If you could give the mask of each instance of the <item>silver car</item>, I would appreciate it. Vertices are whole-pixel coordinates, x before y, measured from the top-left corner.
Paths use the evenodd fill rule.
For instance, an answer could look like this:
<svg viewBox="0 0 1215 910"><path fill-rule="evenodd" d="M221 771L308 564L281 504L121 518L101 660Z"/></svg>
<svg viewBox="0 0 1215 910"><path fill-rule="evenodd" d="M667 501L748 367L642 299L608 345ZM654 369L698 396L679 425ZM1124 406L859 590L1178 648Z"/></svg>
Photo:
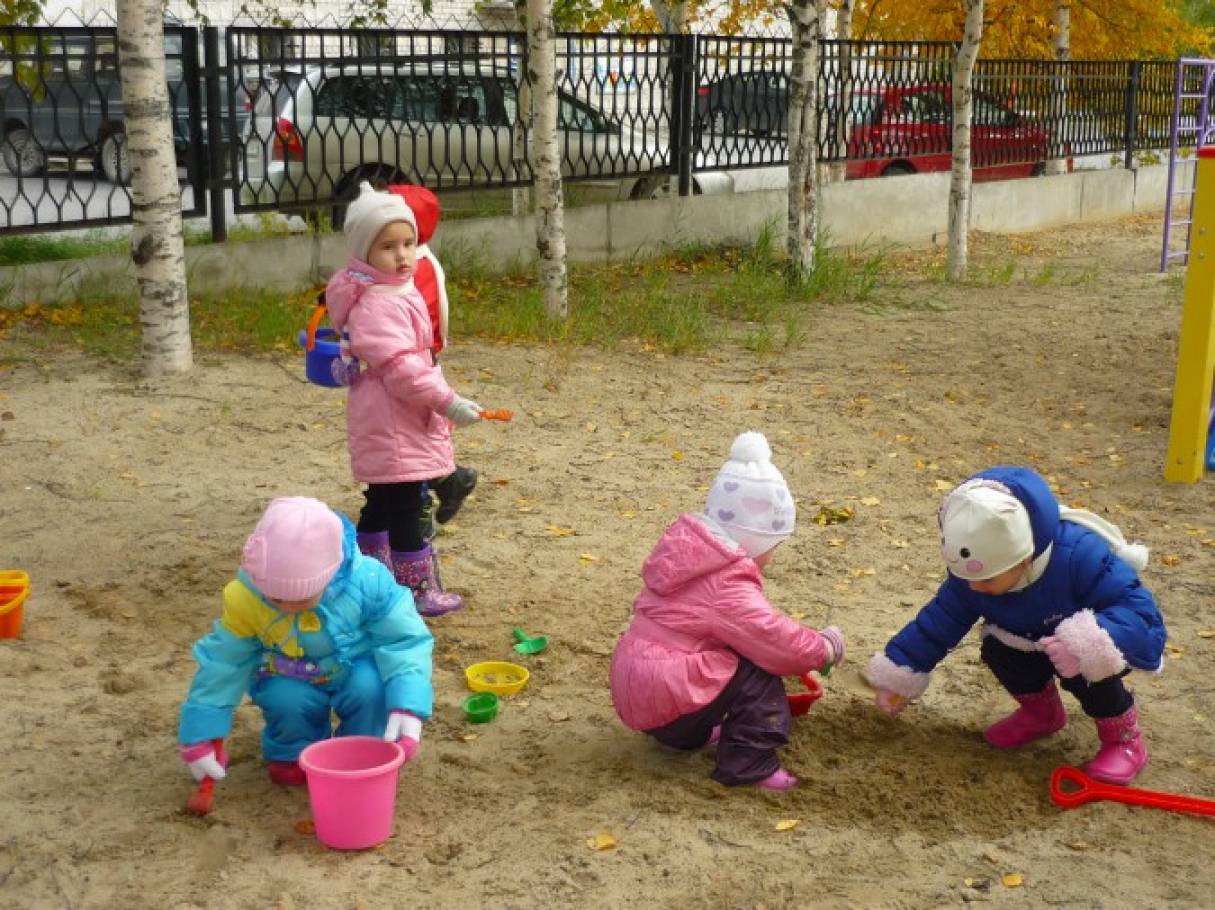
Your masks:
<svg viewBox="0 0 1215 910"><path fill-rule="evenodd" d="M241 200L248 204L271 204L290 210L333 200L336 219L360 180L410 181L439 190L467 186L501 186L528 181L527 164L518 169L513 159L514 140L520 129L516 77L506 69L489 69L468 63L433 61L396 65L353 65L311 69L290 88L260 95L238 153L244 169L240 177ZM653 196L668 182L666 176L643 173L667 168L668 142L664 133L626 128L588 102L561 91L559 98L558 129L566 176L611 181L616 198ZM722 191L720 175L697 175L697 191Z"/></svg>

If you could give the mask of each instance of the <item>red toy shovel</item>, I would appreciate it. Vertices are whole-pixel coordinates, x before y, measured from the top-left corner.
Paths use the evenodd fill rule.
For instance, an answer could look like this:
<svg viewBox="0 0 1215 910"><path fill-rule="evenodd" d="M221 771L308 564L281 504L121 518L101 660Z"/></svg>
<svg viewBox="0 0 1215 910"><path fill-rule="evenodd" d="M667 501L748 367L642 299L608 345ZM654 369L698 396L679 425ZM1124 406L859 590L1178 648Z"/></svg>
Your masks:
<svg viewBox="0 0 1215 910"><path fill-rule="evenodd" d="M1075 767L1061 766L1054 770L1051 780L1051 799L1062 808L1073 808L1092 801L1106 800L1161 809L1176 812L1215 816L1215 801L1143 789L1132 788L1108 784L1094 780ZM1075 785L1080 789L1066 790L1062 787L1064 783Z"/></svg>

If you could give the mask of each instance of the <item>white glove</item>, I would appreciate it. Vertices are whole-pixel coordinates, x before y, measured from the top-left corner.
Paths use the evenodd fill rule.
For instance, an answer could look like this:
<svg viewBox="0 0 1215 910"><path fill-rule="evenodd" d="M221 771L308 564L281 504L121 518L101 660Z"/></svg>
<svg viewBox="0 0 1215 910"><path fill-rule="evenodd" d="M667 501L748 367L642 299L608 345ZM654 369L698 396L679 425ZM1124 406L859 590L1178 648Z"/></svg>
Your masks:
<svg viewBox="0 0 1215 910"><path fill-rule="evenodd" d="M215 780L222 780L226 775L226 770L219 762L213 751L204 756L187 763L190 772L196 782L200 782L205 778L211 778Z"/></svg>
<svg viewBox="0 0 1215 910"><path fill-rule="evenodd" d="M395 710L390 713L383 738L388 742L396 742L404 737L420 743L422 731L422 720L407 711Z"/></svg>
<svg viewBox="0 0 1215 910"><path fill-rule="evenodd" d="M480 405L457 394L446 408L445 415L459 427L465 427L479 422L482 409Z"/></svg>

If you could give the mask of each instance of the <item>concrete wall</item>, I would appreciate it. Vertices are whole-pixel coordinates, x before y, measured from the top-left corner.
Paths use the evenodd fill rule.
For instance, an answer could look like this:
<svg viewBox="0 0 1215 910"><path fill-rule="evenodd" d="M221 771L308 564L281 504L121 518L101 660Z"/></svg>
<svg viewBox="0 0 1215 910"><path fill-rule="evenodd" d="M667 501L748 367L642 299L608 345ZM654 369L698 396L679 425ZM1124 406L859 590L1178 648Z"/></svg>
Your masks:
<svg viewBox="0 0 1215 910"><path fill-rule="evenodd" d="M580 207L565 212L570 261L603 262L648 256L680 243L751 243L766 226L783 245L787 198L784 190L765 191ZM1027 232L1073 223L1112 219L1136 213L1164 211L1168 167L1159 165L1133 171L1115 169L974 185L972 223L975 230L997 233ZM825 186L822 200L823 224L829 246L843 247L878 244L921 246L943 243L947 235L948 173L853 181ZM343 239L339 236L297 236L186 249L190 286L197 292L242 286L265 286L289 290L317 283L343 260ZM0 268L0 305L58 301L101 288L135 292L125 256L108 257ZM437 253L454 261L474 256L490 269L533 260L535 256L535 227L531 216L447 221L438 232Z"/></svg>

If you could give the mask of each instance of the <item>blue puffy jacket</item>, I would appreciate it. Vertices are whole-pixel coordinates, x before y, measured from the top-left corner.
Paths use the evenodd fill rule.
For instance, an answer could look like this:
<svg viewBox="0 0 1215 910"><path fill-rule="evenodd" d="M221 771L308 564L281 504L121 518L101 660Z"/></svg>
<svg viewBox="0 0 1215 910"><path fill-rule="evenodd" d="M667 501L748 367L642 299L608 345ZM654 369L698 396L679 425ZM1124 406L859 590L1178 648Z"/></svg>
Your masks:
<svg viewBox="0 0 1215 910"><path fill-rule="evenodd" d="M1049 561L1039 578L1021 590L993 596L973 592L966 581L950 575L927 606L888 642L882 654L875 655L868 674L875 685L914 699L928 687L928 675L980 619L987 623L984 631L1021 650L1038 650L1037 641L1044 636L1058 635L1080 659L1082 675L1095 682L1127 667L1153 671L1161 668L1166 632L1163 619L1152 594L1143 586L1135 570L1114 554L1106 540L1094 531L1060 518L1059 506L1044 479L1026 468L996 467L974 475L1001 483L1026 506L1034 536L1034 558L1040 557L1050 546Z"/></svg>
<svg viewBox="0 0 1215 910"><path fill-rule="evenodd" d="M273 667L276 659L309 662L323 676L336 680L352 660L370 654L383 680L387 710L406 710L425 720L432 714L433 693L431 680L433 637L416 611L410 590L399 586L386 566L358 551L354 526L340 513L344 525L343 561L315 610L293 614L281 612L265 599L242 570L224 589L224 614L192 650L199 665L180 715L179 740L185 745L228 736L234 711L250 688L257 671Z"/></svg>

